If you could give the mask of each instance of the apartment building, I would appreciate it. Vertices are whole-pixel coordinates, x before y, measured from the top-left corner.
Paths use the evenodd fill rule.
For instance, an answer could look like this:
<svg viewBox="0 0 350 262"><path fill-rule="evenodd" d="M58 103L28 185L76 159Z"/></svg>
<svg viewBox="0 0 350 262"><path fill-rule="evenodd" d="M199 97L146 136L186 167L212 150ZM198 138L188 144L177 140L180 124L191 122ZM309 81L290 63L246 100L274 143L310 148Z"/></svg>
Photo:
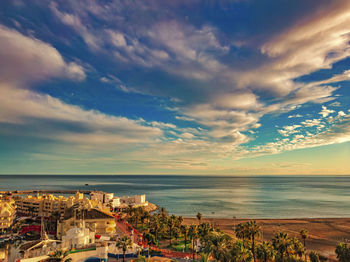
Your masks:
<svg viewBox="0 0 350 262"><path fill-rule="evenodd" d="M110 214L99 209L92 208L90 209L76 209L72 207L67 209L64 216L64 219L58 223L57 228L57 238L62 240L62 236L66 235L69 230L79 225L83 222L89 230L94 232L100 235L114 235L116 231L116 225L115 218Z"/></svg>
<svg viewBox="0 0 350 262"><path fill-rule="evenodd" d="M6 231L9 227L10 228L13 223L15 216L16 211L15 206L15 202L13 199L1 198L0 199L0 232Z"/></svg>
<svg viewBox="0 0 350 262"><path fill-rule="evenodd" d="M113 193L108 193L100 191L93 191L95 192L91 192L90 196L91 200L97 201L104 205L105 206L109 206L113 208L125 208L129 206L137 207L142 206L146 206L149 204L146 200L146 196L144 193L143 195L125 196L117 197L116 195L115 197Z"/></svg>
<svg viewBox="0 0 350 262"><path fill-rule="evenodd" d="M68 197L60 196L55 196L51 194L38 195L28 195L25 197L19 197L16 199L17 211L18 215L31 216L42 216L46 217L55 216L62 219L64 215L66 209L74 206L78 207L89 208L98 207L100 204L96 201L91 201L85 197L83 193L78 192L73 196Z"/></svg>

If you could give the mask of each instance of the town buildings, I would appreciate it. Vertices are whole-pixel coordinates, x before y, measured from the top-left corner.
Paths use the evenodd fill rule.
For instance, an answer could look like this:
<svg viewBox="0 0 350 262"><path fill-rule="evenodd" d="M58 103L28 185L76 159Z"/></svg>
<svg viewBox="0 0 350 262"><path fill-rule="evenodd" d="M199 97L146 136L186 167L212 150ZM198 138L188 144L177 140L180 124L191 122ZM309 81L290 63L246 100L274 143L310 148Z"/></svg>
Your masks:
<svg viewBox="0 0 350 262"><path fill-rule="evenodd" d="M14 200L9 198L1 197L0 200L0 233L9 229L13 223L15 216L16 210L15 206L15 202Z"/></svg>
<svg viewBox="0 0 350 262"><path fill-rule="evenodd" d="M61 196L55 196L50 194L38 195L28 195L25 197L16 197L17 212L19 215L32 216L36 217L39 216L49 217L53 216L59 219L63 219L64 215L66 209L75 206L85 208L97 208L103 206L97 201L91 201L80 192L76 192L74 196L67 197Z"/></svg>
<svg viewBox="0 0 350 262"><path fill-rule="evenodd" d="M115 234L116 230L116 226L115 219L112 215L95 208L78 210L73 207L67 209L63 218L62 221L59 221L57 227L57 238L62 240L62 236L67 235L67 232L71 229L77 227L78 224L84 221L85 225L89 230L94 232L100 235L111 235Z"/></svg>
<svg viewBox="0 0 350 262"><path fill-rule="evenodd" d="M126 208L130 206L135 207L148 206L148 202L146 200L146 195L123 196L119 197L113 195L115 194L111 193L108 193L100 191L94 191L89 194L91 195L90 196L91 200L95 200L101 203L105 206L108 206L115 209L115 208L120 209Z"/></svg>

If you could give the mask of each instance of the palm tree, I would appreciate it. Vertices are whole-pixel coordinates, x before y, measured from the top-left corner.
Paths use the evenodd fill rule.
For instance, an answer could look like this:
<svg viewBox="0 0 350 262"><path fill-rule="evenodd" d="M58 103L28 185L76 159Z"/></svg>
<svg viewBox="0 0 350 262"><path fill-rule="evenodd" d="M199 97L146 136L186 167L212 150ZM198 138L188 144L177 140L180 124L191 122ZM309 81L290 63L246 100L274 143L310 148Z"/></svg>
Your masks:
<svg viewBox="0 0 350 262"><path fill-rule="evenodd" d="M240 224L236 225L235 229L235 233L236 237L243 240L244 242L244 240L247 236L247 232L246 225L245 223L238 223Z"/></svg>
<svg viewBox="0 0 350 262"><path fill-rule="evenodd" d="M303 245L299 240L299 239L295 237L290 240L291 242L291 248L293 253L299 256L300 260L301 260L303 255L304 253L306 258L306 256L305 249Z"/></svg>
<svg viewBox="0 0 350 262"><path fill-rule="evenodd" d="M122 249L123 255L123 262L125 261L125 254L127 250L127 249L132 247L132 243L131 239L127 236L126 235L121 238L117 240L116 245L117 248Z"/></svg>
<svg viewBox="0 0 350 262"><path fill-rule="evenodd" d="M277 234L276 234L272 241L273 245L273 246L278 253L279 253L281 261L283 261L288 249L289 249L291 244L287 233L281 232Z"/></svg>
<svg viewBox="0 0 350 262"><path fill-rule="evenodd" d="M209 262L210 254L206 253L200 253L200 262Z"/></svg>
<svg viewBox="0 0 350 262"><path fill-rule="evenodd" d="M318 253L314 251L311 251L309 255L310 261L311 262L320 262L320 259Z"/></svg>
<svg viewBox="0 0 350 262"><path fill-rule="evenodd" d="M189 229L189 235L192 241L192 246L193 262L195 259L195 255L196 249L195 240L197 239L198 235L198 231L197 226L193 225L191 225Z"/></svg>
<svg viewBox="0 0 350 262"><path fill-rule="evenodd" d="M149 258L149 254L150 246L151 244L155 245L156 243L156 239L154 235L148 232L149 233L143 233L143 240L144 238L147 242L148 248L148 256Z"/></svg>
<svg viewBox="0 0 350 262"><path fill-rule="evenodd" d="M200 238L202 239L206 237L206 236L210 234L209 233L213 231L213 229L210 225L209 223L201 223L198 227L198 233Z"/></svg>
<svg viewBox="0 0 350 262"><path fill-rule="evenodd" d="M240 240L235 242L229 251L230 253L230 260L228 261L243 262L251 262L253 257L251 250L245 246L244 241L243 241Z"/></svg>
<svg viewBox="0 0 350 262"><path fill-rule="evenodd" d="M159 211L160 214L162 218L164 218L168 216L168 214L165 208L163 207L161 207Z"/></svg>
<svg viewBox="0 0 350 262"><path fill-rule="evenodd" d="M250 221L246 223L246 230L248 238L252 241L252 249L251 249L253 256L253 261L256 262L255 249L255 239L260 236L261 232L260 226L255 222L257 221Z"/></svg>
<svg viewBox="0 0 350 262"><path fill-rule="evenodd" d="M210 254L214 257L216 261L227 261L228 259L228 254L227 250L230 243L231 238L227 235L223 233L212 233L205 238L204 245L204 251L209 254Z"/></svg>
<svg viewBox="0 0 350 262"><path fill-rule="evenodd" d="M156 241L158 241L158 238L159 232L161 228L160 221L158 216L152 216L150 225L150 229L153 234L154 234Z"/></svg>
<svg viewBox="0 0 350 262"><path fill-rule="evenodd" d="M145 221L150 219L150 214L149 212L144 210L144 212L142 214L140 219L141 219L142 226L144 226L145 222Z"/></svg>
<svg viewBox="0 0 350 262"><path fill-rule="evenodd" d="M196 216L198 220L198 222L199 224L202 218L202 215L199 211Z"/></svg>
<svg viewBox="0 0 350 262"><path fill-rule="evenodd" d="M178 216L176 220L176 226L179 227L182 225L183 221L183 217L182 216Z"/></svg>
<svg viewBox="0 0 350 262"><path fill-rule="evenodd" d="M301 236L303 240L303 244L305 249L305 261L307 261L306 248L306 239L307 239L309 235L308 236L308 231L306 229L302 229L300 232L300 236Z"/></svg>
<svg viewBox="0 0 350 262"><path fill-rule="evenodd" d="M187 225L181 225L181 231L184 236L185 250L187 249L187 238L189 231L189 229Z"/></svg>
<svg viewBox="0 0 350 262"><path fill-rule="evenodd" d="M176 218L173 214L169 219L167 225L168 226L168 230L170 238L170 247L172 244L172 238L175 230L176 224Z"/></svg>
<svg viewBox="0 0 350 262"><path fill-rule="evenodd" d="M336 248L335 253L337 254L337 258L339 262L346 262L350 261L350 248L348 248L346 243L339 243Z"/></svg>
<svg viewBox="0 0 350 262"><path fill-rule="evenodd" d="M275 252L272 246L269 242L264 241L259 245L257 247L257 257L260 261L265 262L269 261L274 259L274 252Z"/></svg>

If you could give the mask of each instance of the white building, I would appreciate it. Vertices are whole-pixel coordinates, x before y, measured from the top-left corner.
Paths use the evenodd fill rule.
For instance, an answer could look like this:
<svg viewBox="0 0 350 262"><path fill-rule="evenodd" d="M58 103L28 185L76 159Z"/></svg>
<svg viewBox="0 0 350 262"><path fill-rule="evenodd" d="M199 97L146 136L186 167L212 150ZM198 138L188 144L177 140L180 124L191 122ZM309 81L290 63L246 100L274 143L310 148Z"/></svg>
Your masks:
<svg viewBox="0 0 350 262"><path fill-rule="evenodd" d="M95 200L103 204L107 204L112 201L114 197L114 193L108 193L100 191L94 191L90 193L90 198L91 200Z"/></svg>
<svg viewBox="0 0 350 262"><path fill-rule="evenodd" d="M129 205L137 207L138 206L147 206L148 204L148 202L146 202L146 195L144 194L142 195L128 196L124 196L120 197L120 199L121 205L126 204L124 205Z"/></svg>
<svg viewBox="0 0 350 262"><path fill-rule="evenodd" d="M65 233L67 234L62 237L62 247L65 248L69 249L76 248L81 248L95 243L95 232L89 230L91 229L87 228L86 228L84 222L82 226L83 227L75 227L70 229Z"/></svg>
<svg viewBox="0 0 350 262"><path fill-rule="evenodd" d="M101 203L105 206L109 206L113 208L125 208L131 205L132 207L146 206L149 204L146 200L146 196L144 193L143 195L127 196L117 197L116 195L115 197L113 193L108 193L100 191L95 191L90 193L90 198Z"/></svg>

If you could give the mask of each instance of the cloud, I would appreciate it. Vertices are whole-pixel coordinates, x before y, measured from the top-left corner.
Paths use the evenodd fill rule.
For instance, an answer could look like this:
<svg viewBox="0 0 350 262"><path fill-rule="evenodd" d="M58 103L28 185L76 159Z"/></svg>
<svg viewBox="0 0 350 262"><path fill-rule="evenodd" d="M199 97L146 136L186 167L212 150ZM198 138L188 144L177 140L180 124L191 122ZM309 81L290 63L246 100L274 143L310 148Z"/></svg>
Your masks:
<svg viewBox="0 0 350 262"><path fill-rule="evenodd" d="M283 129L277 131L280 133L280 134L286 137L290 136L292 134L301 132L299 131L301 130L297 130L302 126L300 125L293 125L291 126L284 126Z"/></svg>
<svg viewBox="0 0 350 262"><path fill-rule="evenodd" d="M339 111L338 114L339 117L346 116L346 115L343 111Z"/></svg>
<svg viewBox="0 0 350 262"><path fill-rule="evenodd" d="M157 127L152 126L140 120L131 120L124 117L110 116L94 110L85 110L77 106L67 104L54 97L32 91L30 83L47 80L54 77L70 79L80 81L86 77L82 67L72 62L66 63L57 50L50 45L32 37L28 37L14 30L0 26L0 59L7 62L0 67L0 132L6 135L35 137L81 145L98 145L111 146L116 144L139 143L145 143L162 136L162 131Z"/></svg>
<svg viewBox="0 0 350 262"><path fill-rule="evenodd" d="M329 105L329 106L338 107L342 106L341 105L340 102L334 102L330 104Z"/></svg>
<svg viewBox="0 0 350 262"><path fill-rule="evenodd" d="M6 61L6 64L3 64L0 69L0 82L9 82L20 85L28 82L41 81L53 77L64 77L79 81L84 80L86 76L83 68L74 62L66 62L55 48L50 45L32 37L28 37L15 30L0 25L0 61Z"/></svg>
<svg viewBox="0 0 350 262"><path fill-rule="evenodd" d="M300 114L297 114L293 115L289 115L288 118L299 118L304 117Z"/></svg>
<svg viewBox="0 0 350 262"><path fill-rule="evenodd" d="M264 116L272 114L276 117L284 117L286 113L312 103L322 104L335 99L335 91L341 88L332 84L349 80L349 70L324 80L304 83L300 77L322 69L330 69L333 64L349 56L349 5L346 0L329 5L327 10L319 8L318 12L312 13L272 35L267 36L265 42L255 41L233 41L230 35L214 23L180 18L172 8L190 4L165 1L157 3L114 1L103 3L92 1L74 1L64 5L51 2L50 9L57 21L65 25L69 36L75 34L82 38L90 51L114 70L113 74L106 73L98 75L101 86L112 85L118 90L127 93L145 93L163 98L170 103L166 108L173 108L172 112L179 123L187 128L157 121L146 121L140 118L130 119L119 116L110 116L94 110L85 110L77 106L67 104L54 97L36 92L31 83L56 78L65 78L81 82L86 76L82 65L64 59L54 47L37 39L7 28L0 27L1 60L11 62L0 68L1 83L0 91L2 96L0 118L3 130L11 130L11 125L22 126L27 134L41 136L73 144L115 148L115 152L120 152L120 145L133 144L135 160L148 159L148 163L155 163L154 158L164 161L163 167L203 168L213 166L212 161L220 158L235 159L269 153L276 153L326 143L321 135L308 133L304 129L326 134L329 125L338 125L348 116L342 111L330 118L333 111L322 105L321 120L315 116L296 125L287 125L277 131L282 135L279 140L251 148L251 144L245 148L245 143L252 141L256 129L265 124ZM288 113L288 118L302 118L302 114ZM245 61L241 62L241 52ZM340 132L333 136L341 137ZM313 142L306 142L310 138Z"/></svg>
<svg viewBox="0 0 350 262"><path fill-rule="evenodd" d="M330 127L321 132L318 132L314 134L309 133L307 137L300 135L296 135L293 140L288 139L284 139L279 141L268 143L262 146L256 146L251 149L244 152L251 157L264 155L269 154L277 154L285 151L289 151L299 149L309 148L342 143L350 141L350 118L347 117L339 122L335 123ZM320 125L318 129L320 131L325 125ZM241 156L244 157L244 155Z"/></svg>
<svg viewBox="0 0 350 262"><path fill-rule="evenodd" d="M322 111L321 111L318 113L322 115L322 117L326 117L330 114L334 113L336 111L329 109L328 110L326 106L322 106Z"/></svg>
<svg viewBox="0 0 350 262"><path fill-rule="evenodd" d="M105 52L118 63L133 67L138 66L157 69L175 77L176 82L180 76L181 87L156 83L147 84L147 89L143 85L129 87L127 83L116 86L120 91L136 93L142 88L142 93L165 96L180 102L176 113L187 119L192 119L197 123L210 128L212 137L221 138L236 132L246 132L265 115L291 111L307 103L324 103L334 99L333 92L339 88L327 85L342 78L336 76L332 81L318 82L307 84L293 81L297 78L323 68L328 68L334 63L346 57L348 36L341 33L348 28L347 8L348 4L344 2L329 7L331 13L325 17L318 14L310 14L308 18L292 25L283 31L269 38L267 42L253 47L260 51L262 55L255 63L243 69L233 66L223 58L230 55L231 48L247 48L244 41L238 46L222 37L222 32L213 25L206 24L194 25L185 20L176 19L173 14L154 19L145 19L143 23L124 23L124 15L127 10L131 19L136 19L139 11L150 14L159 9L158 5L146 6L140 2L134 3L132 10L127 3L116 2L108 5L70 5L71 13L64 13L58 10L57 5L51 5L52 11L66 24L78 30L82 34L88 32L99 38L100 52ZM93 25L94 18L102 19L107 26L102 30L94 30ZM202 108L207 115L199 112ZM259 97L263 90L264 98ZM270 103L264 103L266 97ZM82 20L86 23L82 26Z"/></svg>
<svg viewBox="0 0 350 262"><path fill-rule="evenodd" d="M101 41L95 34L91 33L89 29L86 27L85 23L83 23L78 15L62 12L58 9L58 7L57 3L53 2L50 3L50 8L54 15L64 24L71 27L72 28L81 36L86 44L93 50L100 50L101 46Z"/></svg>
<svg viewBox="0 0 350 262"><path fill-rule="evenodd" d="M306 120L300 123L307 127L310 127L317 126L321 123L320 119L314 119L310 120Z"/></svg>

